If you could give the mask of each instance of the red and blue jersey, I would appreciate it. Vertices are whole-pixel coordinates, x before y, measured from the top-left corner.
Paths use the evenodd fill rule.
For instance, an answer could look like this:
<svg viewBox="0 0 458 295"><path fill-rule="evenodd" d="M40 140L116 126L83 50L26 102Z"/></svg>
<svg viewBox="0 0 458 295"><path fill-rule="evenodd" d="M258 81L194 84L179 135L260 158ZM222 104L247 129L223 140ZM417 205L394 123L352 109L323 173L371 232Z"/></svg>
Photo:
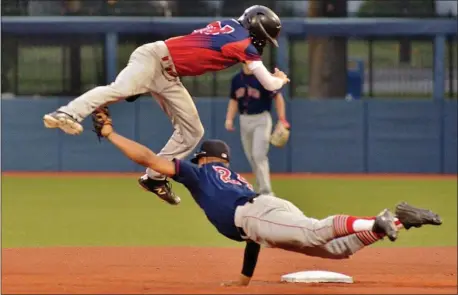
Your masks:
<svg viewBox="0 0 458 295"><path fill-rule="evenodd" d="M180 76L194 76L201 75L207 72L222 70L241 62L261 60L261 56L255 47L251 44L251 38L248 31L239 22L234 19L228 20L216 21L208 25L202 29L194 30L191 34L183 36L171 38L165 41L175 66L176 73Z"/></svg>
<svg viewBox="0 0 458 295"><path fill-rule="evenodd" d="M228 168L223 163L210 163L200 167L188 161L184 161L175 159L176 173L173 179L178 182L183 184L190 192L197 203L205 213L208 219L216 228L220 233L229 238L236 241L243 241L237 228L234 222L235 213L237 206L243 205L256 196L251 185L241 176Z"/></svg>

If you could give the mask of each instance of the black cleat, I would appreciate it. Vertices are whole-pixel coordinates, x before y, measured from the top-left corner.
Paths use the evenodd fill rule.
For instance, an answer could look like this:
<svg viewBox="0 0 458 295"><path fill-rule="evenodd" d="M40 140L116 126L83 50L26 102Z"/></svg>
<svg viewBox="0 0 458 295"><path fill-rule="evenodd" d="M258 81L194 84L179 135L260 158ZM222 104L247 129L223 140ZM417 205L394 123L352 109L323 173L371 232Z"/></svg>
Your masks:
<svg viewBox="0 0 458 295"><path fill-rule="evenodd" d="M402 202L396 206L395 214L399 220L407 230L412 227L420 228L423 225L441 225L442 223L440 216L430 210L413 207L405 202Z"/></svg>
<svg viewBox="0 0 458 295"><path fill-rule="evenodd" d="M157 180L149 178L147 174L140 177L138 181L140 185L146 190L155 194L160 198L168 203L172 205L178 205L181 201L180 197L176 196L174 192L172 191L170 182L166 179L162 180Z"/></svg>
<svg viewBox="0 0 458 295"><path fill-rule="evenodd" d="M376 233L381 234L385 234L391 241L395 241L397 238L397 229L395 223L394 215L387 209L385 209L376 217L374 225L372 230Z"/></svg>

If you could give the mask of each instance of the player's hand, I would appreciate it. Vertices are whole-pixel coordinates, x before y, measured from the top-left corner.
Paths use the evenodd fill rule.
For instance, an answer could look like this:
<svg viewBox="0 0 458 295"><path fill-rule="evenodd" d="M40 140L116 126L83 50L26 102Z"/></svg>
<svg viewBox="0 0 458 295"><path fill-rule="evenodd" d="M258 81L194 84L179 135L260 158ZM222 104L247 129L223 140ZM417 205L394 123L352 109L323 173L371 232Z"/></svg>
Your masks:
<svg viewBox="0 0 458 295"><path fill-rule="evenodd" d="M233 120L226 120L225 123L225 129L228 131L234 131L235 129L233 125Z"/></svg>
<svg viewBox="0 0 458 295"><path fill-rule="evenodd" d="M233 286L248 286L251 280L251 277L248 277L242 274L240 274L239 280L235 281L230 281L224 282L220 285L228 287Z"/></svg>
<svg viewBox="0 0 458 295"><path fill-rule="evenodd" d="M274 70L273 76L283 80L283 84L289 83L290 81L286 74L282 71L281 71L277 68L275 68L275 72Z"/></svg>
<svg viewBox="0 0 458 295"><path fill-rule="evenodd" d="M92 114L92 118L94 130L93 130L97 135L99 139L99 140L103 137L108 137L113 131L112 120L107 106L102 108L99 108L95 110Z"/></svg>
<svg viewBox="0 0 458 295"><path fill-rule="evenodd" d="M284 118L280 118L279 121L288 129L290 129L291 126L289 122Z"/></svg>
<svg viewBox="0 0 458 295"><path fill-rule="evenodd" d="M228 287L233 287L248 286L249 282L248 283L244 282L237 280L239 281L229 281L221 283L221 286Z"/></svg>

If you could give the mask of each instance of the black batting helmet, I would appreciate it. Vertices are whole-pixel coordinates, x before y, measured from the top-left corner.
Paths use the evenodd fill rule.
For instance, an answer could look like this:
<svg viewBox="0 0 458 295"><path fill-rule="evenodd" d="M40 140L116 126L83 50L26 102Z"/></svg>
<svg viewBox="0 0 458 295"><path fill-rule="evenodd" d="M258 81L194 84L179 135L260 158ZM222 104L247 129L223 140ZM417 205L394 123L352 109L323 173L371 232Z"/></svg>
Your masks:
<svg viewBox="0 0 458 295"><path fill-rule="evenodd" d="M254 5L245 10L242 16L240 16L238 20L244 28L245 28L249 31L252 38L252 43L258 50L262 55L262 50L268 41L278 47L278 43L276 39L280 33L281 27L281 23L280 19L272 10L267 7L259 5Z"/></svg>
<svg viewBox="0 0 458 295"><path fill-rule="evenodd" d="M209 140L205 140L202 144L199 150L194 154L194 158L190 160L192 163L197 164L199 159L203 157L214 157L229 161L230 159L230 149L229 147L224 141L215 139L211 139Z"/></svg>

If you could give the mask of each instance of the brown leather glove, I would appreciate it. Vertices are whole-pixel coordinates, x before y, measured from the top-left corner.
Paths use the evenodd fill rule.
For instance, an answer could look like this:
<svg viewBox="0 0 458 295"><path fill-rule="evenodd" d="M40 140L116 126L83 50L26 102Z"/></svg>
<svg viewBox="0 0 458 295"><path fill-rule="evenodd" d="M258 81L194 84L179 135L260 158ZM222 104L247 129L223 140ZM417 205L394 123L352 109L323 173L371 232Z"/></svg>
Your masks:
<svg viewBox="0 0 458 295"><path fill-rule="evenodd" d="M96 134L100 142L103 137L106 137L113 132L112 121L112 119L109 112L108 107L102 107L104 108L99 108L95 110L92 114L93 130Z"/></svg>

